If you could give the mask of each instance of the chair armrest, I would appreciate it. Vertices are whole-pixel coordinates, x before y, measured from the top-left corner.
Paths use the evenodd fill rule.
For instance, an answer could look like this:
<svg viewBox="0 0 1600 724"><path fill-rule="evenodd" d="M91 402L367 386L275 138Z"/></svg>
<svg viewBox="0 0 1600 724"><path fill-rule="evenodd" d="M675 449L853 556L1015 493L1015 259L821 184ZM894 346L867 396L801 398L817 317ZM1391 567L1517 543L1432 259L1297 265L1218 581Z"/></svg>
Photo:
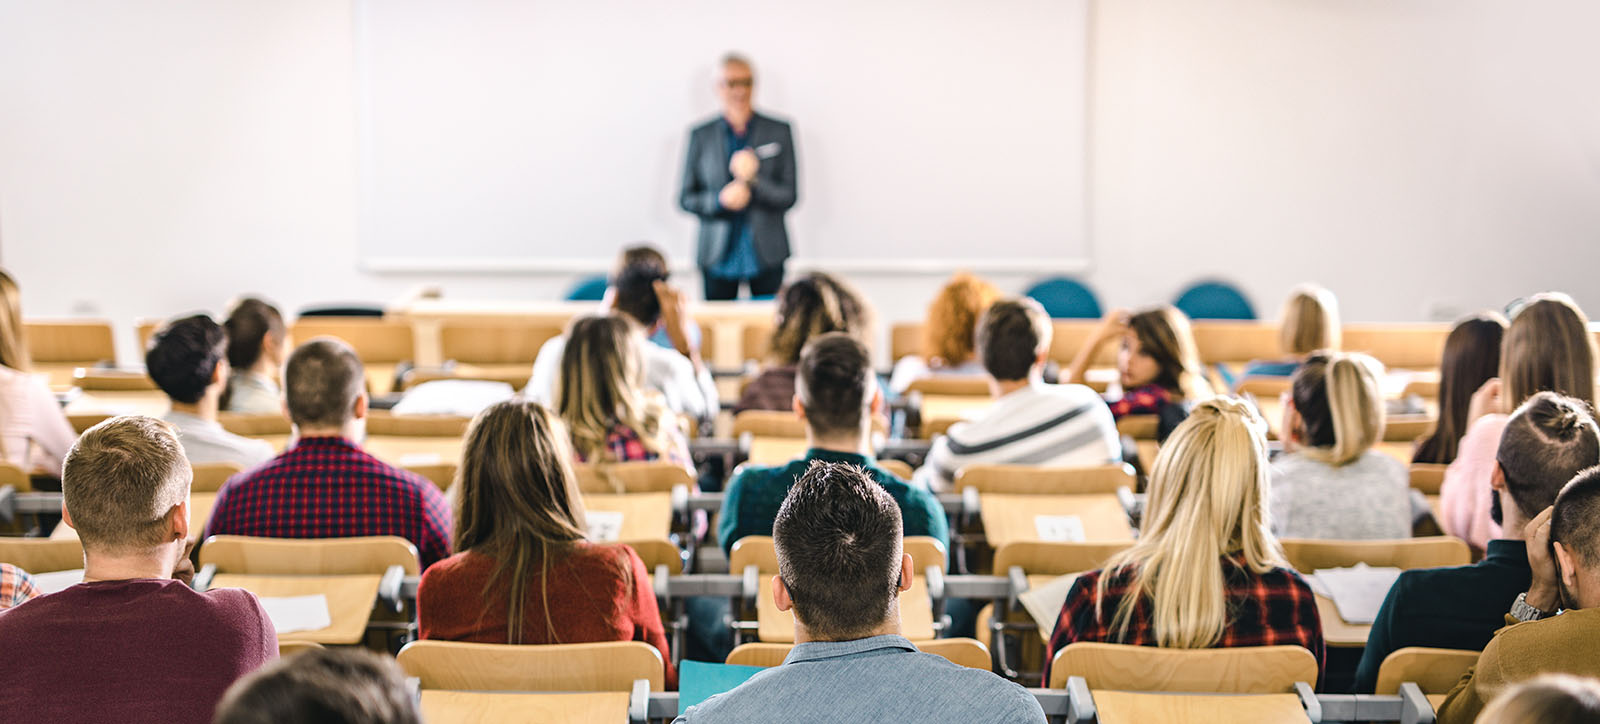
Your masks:
<svg viewBox="0 0 1600 724"><path fill-rule="evenodd" d="M665 612L669 611L671 598L671 583L670 570L666 564L658 564L653 572L652 583L659 611Z"/></svg>
<svg viewBox="0 0 1600 724"><path fill-rule="evenodd" d="M1069 724L1089 724L1097 721L1097 714L1092 694L1089 689L1085 679L1079 676L1071 676L1066 684L1069 697L1069 708L1067 720Z"/></svg>
<svg viewBox="0 0 1600 724"><path fill-rule="evenodd" d="M381 579L378 591L378 597L398 613L403 611L405 602L402 596L402 590L405 577L405 572L403 567L399 565L392 565L387 568Z"/></svg>
<svg viewBox="0 0 1600 724"><path fill-rule="evenodd" d="M650 682L646 679L636 679L633 684L629 699L628 715L630 724L647 724L648 720L650 693Z"/></svg>
<svg viewBox="0 0 1600 724"><path fill-rule="evenodd" d="M1296 682L1294 689L1303 704L1308 720L1314 724L1322 723L1322 709L1321 704L1311 686L1304 682Z"/></svg>
<svg viewBox="0 0 1600 724"><path fill-rule="evenodd" d="M16 491L14 487L10 485L0 486L0 520L8 524L15 520L16 508Z"/></svg>
<svg viewBox="0 0 1600 724"><path fill-rule="evenodd" d="M1437 715L1418 685L1413 682L1403 682L1399 688L1399 695L1401 699L1401 724L1434 724Z"/></svg>
<svg viewBox="0 0 1600 724"><path fill-rule="evenodd" d="M741 596L744 606L752 608L755 604L758 596L760 581L759 569L754 565L747 565L742 573L741 582Z"/></svg>

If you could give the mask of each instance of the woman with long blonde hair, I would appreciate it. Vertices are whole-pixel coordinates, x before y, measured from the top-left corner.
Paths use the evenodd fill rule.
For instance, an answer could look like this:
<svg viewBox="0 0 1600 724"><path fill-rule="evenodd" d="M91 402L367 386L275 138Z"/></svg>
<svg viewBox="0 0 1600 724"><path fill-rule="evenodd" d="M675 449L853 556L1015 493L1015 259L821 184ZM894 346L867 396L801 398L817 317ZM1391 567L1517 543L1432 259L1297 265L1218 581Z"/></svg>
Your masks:
<svg viewBox="0 0 1600 724"><path fill-rule="evenodd" d="M44 384L29 374L31 366L23 323L20 289L9 273L0 268L0 459L18 466L26 472L35 472L54 477L60 477L62 462L76 436L53 394Z"/></svg>
<svg viewBox="0 0 1600 724"><path fill-rule="evenodd" d="M1267 505L1268 485L1265 424L1248 406L1235 399L1213 398L1199 403L1161 448L1153 466L1139 539L1132 547L1112 557L1104 568L1078 576L1068 595L1049 645L1051 654L1074 642L1091 641L1192 649L1283 644L1304 646L1323 662L1324 644L1314 595L1304 580L1289 567L1273 534Z"/></svg>
<svg viewBox="0 0 1600 724"><path fill-rule="evenodd" d="M563 427L544 407L517 397L488 407L474 419L466 435L462 464L455 482L455 555L431 565L423 575L417 596L420 638L491 643L529 644L643 640L660 650L670 680L673 676L666 638L647 569L637 553L625 544L596 544L588 541L586 516Z"/></svg>
<svg viewBox="0 0 1600 724"><path fill-rule="evenodd" d="M640 334L622 316L584 316L574 320L566 336L556 402L562 421L567 425L578 461L590 462L623 462L664 459L691 467L685 436L678 420L659 399L643 387L643 358L639 345L644 343Z"/></svg>

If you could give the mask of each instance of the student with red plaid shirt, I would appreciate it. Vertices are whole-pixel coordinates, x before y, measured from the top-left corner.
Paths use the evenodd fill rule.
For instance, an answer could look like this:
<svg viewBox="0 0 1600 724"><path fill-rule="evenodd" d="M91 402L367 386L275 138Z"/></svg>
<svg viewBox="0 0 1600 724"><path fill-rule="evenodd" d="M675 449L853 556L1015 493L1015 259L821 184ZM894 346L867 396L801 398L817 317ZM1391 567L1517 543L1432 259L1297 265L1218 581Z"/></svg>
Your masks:
<svg viewBox="0 0 1600 724"><path fill-rule="evenodd" d="M1323 666L1325 649L1315 597L1305 580L1289 568L1270 529L1265 424L1240 401L1218 398L1200 403L1163 446L1154 466L1140 539L1133 547L1111 558L1104 569L1080 575L1069 592L1050 642L1051 655L1073 642L1086 641L1184 648L1298 645L1309 650Z"/></svg>
<svg viewBox="0 0 1600 724"><path fill-rule="evenodd" d="M569 430L576 458L583 462L627 462L663 459L683 466L694 472L684 432L676 415L666 408L659 398L644 388L640 344L646 344L642 335L619 315L583 317L575 320L569 329L563 353L557 400L559 415Z"/></svg>
<svg viewBox="0 0 1600 724"><path fill-rule="evenodd" d="M27 572L10 564L0 563L0 610L8 609L39 595L40 592Z"/></svg>
<svg viewBox="0 0 1600 724"><path fill-rule="evenodd" d="M1064 374L1063 382L1084 383L1086 370L1106 343L1117 339L1121 344L1117 360L1121 396L1106 401L1116 419L1130 415L1161 414L1171 406L1197 402L1214 394L1205 378L1188 319L1180 310L1170 306L1157 306L1132 313L1122 309L1113 310L1096 329Z"/></svg>
<svg viewBox="0 0 1600 724"><path fill-rule="evenodd" d="M384 463L363 450L357 441L364 437L368 401L362 364L349 346L334 338L318 338L301 345L289 358L285 373L287 407L298 438L288 450L261 466L230 479L219 492L204 537L223 534L287 538L322 538L393 535L407 538L415 545L424 568L450 554L451 510L437 486L417 475Z"/></svg>

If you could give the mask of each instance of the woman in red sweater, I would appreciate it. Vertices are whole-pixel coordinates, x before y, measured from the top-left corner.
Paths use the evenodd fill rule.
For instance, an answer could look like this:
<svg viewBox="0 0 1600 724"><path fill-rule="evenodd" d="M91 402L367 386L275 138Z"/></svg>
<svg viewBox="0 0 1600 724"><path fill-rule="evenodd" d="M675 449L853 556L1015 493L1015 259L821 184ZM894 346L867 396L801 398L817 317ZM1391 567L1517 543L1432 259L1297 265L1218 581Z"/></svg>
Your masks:
<svg viewBox="0 0 1600 724"><path fill-rule="evenodd" d="M535 644L641 640L660 649L669 688L676 688L676 677L648 572L636 552L623 544L605 545L588 543L582 498L569 462L572 456L562 425L540 405L517 398L491 406L476 417L467 434L461 470L457 479L454 548L458 553L426 569L417 594L420 638L491 643Z"/></svg>

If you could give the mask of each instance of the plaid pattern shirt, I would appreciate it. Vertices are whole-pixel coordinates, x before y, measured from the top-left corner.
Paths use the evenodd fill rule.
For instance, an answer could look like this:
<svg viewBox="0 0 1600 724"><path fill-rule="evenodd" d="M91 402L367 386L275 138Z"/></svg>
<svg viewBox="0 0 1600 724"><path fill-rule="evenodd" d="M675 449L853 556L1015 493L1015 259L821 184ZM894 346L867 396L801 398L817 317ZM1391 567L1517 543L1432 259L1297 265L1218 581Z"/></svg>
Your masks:
<svg viewBox="0 0 1600 724"><path fill-rule="evenodd" d="M1171 393L1158 385L1150 384L1126 391L1120 399L1107 403L1116 419L1129 415L1158 414L1163 406L1171 401Z"/></svg>
<svg viewBox="0 0 1600 724"><path fill-rule="evenodd" d="M416 474L390 466L362 450L356 443L339 437L305 438L266 464L230 479L220 491L204 535L236 535L287 538L324 538L393 535L407 538L416 546L423 568L449 555L452 516L449 504L434 484Z"/></svg>
<svg viewBox="0 0 1600 724"><path fill-rule="evenodd" d="M687 441L675 429L668 432L668 447L660 455L646 447L640 435L635 430L617 423L608 433L605 442L610 462L630 462L663 459L693 470L693 465L688 452ZM579 462L589 462L581 452L575 452Z"/></svg>
<svg viewBox="0 0 1600 724"><path fill-rule="evenodd" d="M36 587L28 573L12 565L0 563L0 610L11 608L39 595L40 591Z"/></svg>
<svg viewBox="0 0 1600 724"><path fill-rule="evenodd" d="M1228 602L1229 621L1215 647L1240 647L1282 645L1296 645L1308 649L1317 658L1320 676L1325 664L1325 650L1319 614L1314 595L1307 583L1294 571L1278 567L1257 576L1237 557L1223 559ZM1149 598L1145 597L1135 604L1125 636L1118 636L1111 623L1132 582L1129 569L1119 569L1112 579L1108 581L1100 616L1096 615L1096 590L1104 570L1091 571L1078 577L1069 592L1051 638L1045 672L1045 681L1049 680L1049 662L1059 650L1074 642L1100 642L1150 646L1157 645L1151 619Z"/></svg>

